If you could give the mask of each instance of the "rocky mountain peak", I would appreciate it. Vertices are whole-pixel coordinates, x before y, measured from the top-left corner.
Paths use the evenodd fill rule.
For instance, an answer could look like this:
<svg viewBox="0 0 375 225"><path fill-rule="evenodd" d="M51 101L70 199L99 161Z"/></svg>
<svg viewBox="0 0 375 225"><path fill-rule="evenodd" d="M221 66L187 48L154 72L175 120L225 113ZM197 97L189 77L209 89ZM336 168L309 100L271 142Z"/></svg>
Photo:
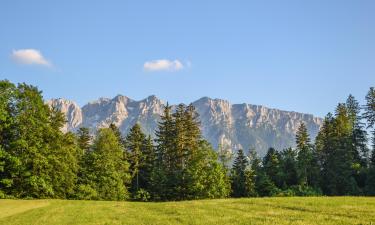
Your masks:
<svg viewBox="0 0 375 225"><path fill-rule="evenodd" d="M322 119L313 116L313 115L268 108L260 105L242 104L232 104L228 101L220 99L213 99L204 97L192 103L200 115L201 129L204 137L216 148L220 145L229 151L235 151L241 148L246 150L255 147L260 155L264 155L268 147L274 147L281 150L286 147L294 146L295 139L295 134L300 123L305 123L313 139L322 125ZM122 95L118 95L112 99L106 98L102 98L84 105L81 109L78 105L71 101L62 99L53 99L47 102L51 106L58 107L66 116L68 121L63 131L73 131L82 126L91 128L93 131L102 127L107 127L113 122L125 135L135 123L139 123L147 134L154 135L160 116L163 112L163 108L166 104L154 95L152 95L142 100L136 101Z"/></svg>

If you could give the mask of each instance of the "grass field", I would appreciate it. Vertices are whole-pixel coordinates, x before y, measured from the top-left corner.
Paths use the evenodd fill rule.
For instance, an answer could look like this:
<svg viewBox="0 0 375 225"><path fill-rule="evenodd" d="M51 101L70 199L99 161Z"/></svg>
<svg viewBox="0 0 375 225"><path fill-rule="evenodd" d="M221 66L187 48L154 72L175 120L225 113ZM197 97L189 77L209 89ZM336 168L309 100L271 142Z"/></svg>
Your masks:
<svg viewBox="0 0 375 225"><path fill-rule="evenodd" d="M0 200L0 225L12 224L129 224L213 224L217 225L222 224L369 224L375 224L375 198L357 197L312 197L306 198L298 197L284 198L258 198L236 199L208 200L158 203L122 202L92 201L48 200Z"/></svg>

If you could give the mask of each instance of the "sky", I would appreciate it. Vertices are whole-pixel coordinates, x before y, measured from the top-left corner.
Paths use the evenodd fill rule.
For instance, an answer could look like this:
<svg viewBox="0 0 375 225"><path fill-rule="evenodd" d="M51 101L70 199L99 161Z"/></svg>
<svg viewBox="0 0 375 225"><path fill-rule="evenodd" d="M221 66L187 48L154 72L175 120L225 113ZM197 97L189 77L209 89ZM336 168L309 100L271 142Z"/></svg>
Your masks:
<svg viewBox="0 0 375 225"><path fill-rule="evenodd" d="M375 0L289 0L281 1L277 0L185 1L172 0L146 1L142 0L102 1L47 1L2 0L0 4L0 79L7 79L15 83L24 82L37 86L42 90L45 99L62 97L76 101L80 105L101 97L113 97L119 94L138 100L154 95L173 104L191 102L205 96L224 99L234 103L248 103L323 116L334 109L338 102L343 102L350 93L364 104L364 97L370 86L375 86Z"/></svg>

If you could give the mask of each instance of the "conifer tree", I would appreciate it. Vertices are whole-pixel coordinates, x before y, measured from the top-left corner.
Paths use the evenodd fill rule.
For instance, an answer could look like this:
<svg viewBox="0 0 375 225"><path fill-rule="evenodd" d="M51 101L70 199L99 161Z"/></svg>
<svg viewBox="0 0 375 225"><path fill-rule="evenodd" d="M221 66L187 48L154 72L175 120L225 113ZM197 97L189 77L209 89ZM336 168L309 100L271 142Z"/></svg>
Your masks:
<svg viewBox="0 0 375 225"><path fill-rule="evenodd" d="M281 188L283 183L282 180L282 176L280 168L281 165L280 160L280 154L273 148L269 148L266 155L263 160L263 164L264 170L266 174L273 183L279 188Z"/></svg>
<svg viewBox="0 0 375 225"><path fill-rule="evenodd" d="M234 161L231 172L231 178L232 196L235 197L243 197L247 196L246 189L246 179L245 172L248 165L249 164L247 159L242 149L238 149L237 156Z"/></svg>
<svg viewBox="0 0 375 225"><path fill-rule="evenodd" d="M318 162L317 154L314 152L314 148L310 142L310 138L306 127L304 123L301 123L297 131L296 135L297 157L297 162L299 182L301 185L318 186L319 167Z"/></svg>
<svg viewBox="0 0 375 225"><path fill-rule="evenodd" d="M168 185L168 178L172 168L172 157L170 153L174 147L174 122L172 117L171 108L168 103L164 108L163 116L162 114L158 123L158 128L155 133L156 137L156 163L155 168L153 171L151 179L153 192L152 194L154 199L159 200L164 200L170 198L174 193Z"/></svg>
<svg viewBox="0 0 375 225"><path fill-rule="evenodd" d="M372 150L374 153L375 149L375 88L373 87L371 87L366 96L366 103L364 107L364 112L363 116L367 121L367 128L372 129Z"/></svg>
<svg viewBox="0 0 375 225"><path fill-rule="evenodd" d="M156 165L156 159L155 148L151 136L149 135L144 139L142 147L142 153L143 157L142 158L143 162L141 164L140 172L141 182L142 188L149 193L151 193L152 189L152 182L151 184L152 174L154 169Z"/></svg>
<svg viewBox="0 0 375 225"><path fill-rule="evenodd" d="M91 135L90 134L89 129L85 127L80 127L77 132L78 140L78 144L80 148L83 152L87 152L90 148L91 143L92 139Z"/></svg>
<svg viewBox="0 0 375 225"><path fill-rule="evenodd" d="M336 109L335 118L330 115L326 118L322 129L317 138L316 144L321 154L322 166L322 187L324 192L329 195L358 194L359 188L354 176L355 172L355 158L353 152L352 125L347 107L343 104L339 104Z"/></svg>
<svg viewBox="0 0 375 225"><path fill-rule="evenodd" d="M143 188L144 179L140 176L140 171L143 166L144 160L144 155L143 151L145 142L145 135L141 130L141 128L139 124L135 124L130 130L125 140L126 145L126 149L128 153L130 165L130 172L132 177L131 188L132 193L134 194L141 188Z"/></svg>
<svg viewBox="0 0 375 225"><path fill-rule="evenodd" d="M370 160L369 165L369 169L367 175L365 191L366 194L370 195L375 196L375 88L371 87L366 96L366 104L364 107L364 112L363 116L367 121L367 128L372 130L371 131L372 137L371 136L372 147L372 151Z"/></svg>
<svg viewBox="0 0 375 225"><path fill-rule="evenodd" d="M293 186L298 184L298 174L297 167L298 169L297 160L297 152L295 151L291 148L286 148L288 149L283 150L280 155L281 163L280 168L282 172L282 178L283 186L286 187Z"/></svg>

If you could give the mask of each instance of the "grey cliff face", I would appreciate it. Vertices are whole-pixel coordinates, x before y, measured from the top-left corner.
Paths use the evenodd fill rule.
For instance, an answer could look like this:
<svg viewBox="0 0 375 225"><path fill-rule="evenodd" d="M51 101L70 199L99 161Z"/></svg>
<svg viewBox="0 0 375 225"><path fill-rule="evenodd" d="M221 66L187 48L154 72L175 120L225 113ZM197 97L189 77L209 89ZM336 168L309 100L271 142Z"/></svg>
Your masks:
<svg viewBox="0 0 375 225"><path fill-rule="evenodd" d="M82 113L81 108L74 102L69 100L58 98L60 99L52 99L47 101L46 103L51 107L60 110L66 117L66 121L67 121L62 129L63 132L71 131L75 131L82 123Z"/></svg>
<svg viewBox="0 0 375 225"><path fill-rule="evenodd" d="M295 134L301 122L305 123L312 138L315 138L322 124L322 119L313 116L313 115L267 108L263 106L247 104L232 104L227 101L219 99L212 99L205 97L193 102L193 104L200 116L201 128L204 137L216 148L220 145L225 149L232 151L236 151L240 148L247 150L254 147L260 155L263 156L269 147L274 147L280 150L287 147L294 146L295 138ZM155 96L149 96L148 98L138 101L133 100L125 96L119 95L112 99L102 98L87 104L81 108L75 103L71 101L62 99L53 99L46 102L51 106L56 107L62 111L66 116L67 122L63 129L64 132L69 131L75 131L80 127L87 127L94 131L100 128L107 127L112 123L119 127L124 136L135 123L139 123L142 127L144 132L153 136L165 103Z"/></svg>

